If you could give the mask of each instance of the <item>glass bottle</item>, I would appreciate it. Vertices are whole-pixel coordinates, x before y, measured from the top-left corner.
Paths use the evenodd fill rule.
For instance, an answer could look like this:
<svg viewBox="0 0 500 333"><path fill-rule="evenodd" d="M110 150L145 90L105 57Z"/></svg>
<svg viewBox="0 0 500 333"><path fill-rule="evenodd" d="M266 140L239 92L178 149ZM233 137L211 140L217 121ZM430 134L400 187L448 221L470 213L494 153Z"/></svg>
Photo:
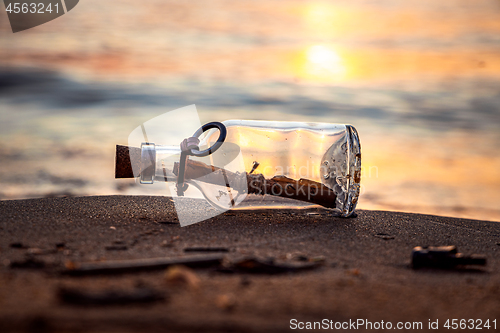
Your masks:
<svg viewBox="0 0 500 333"><path fill-rule="evenodd" d="M229 120L222 123L225 133L221 144L222 131L214 125L202 134L201 128L196 134L201 137L199 142L194 142L199 148L183 150L189 152L212 151L204 156L188 155L184 167L184 177L180 177L182 166L182 150L179 143L167 146L149 142L141 144L141 148L130 148L130 158L134 176L139 176L141 184L151 184L159 181L168 183L173 199L202 197L221 212L231 209L282 208L305 208L317 205L338 211L341 216L348 217L353 213L359 197L361 168L361 150L358 134L353 126L340 124L293 122L238 120ZM120 161L117 154L117 168ZM176 201L176 207L179 215L179 208ZM219 146L214 149L214 144Z"/></svg>

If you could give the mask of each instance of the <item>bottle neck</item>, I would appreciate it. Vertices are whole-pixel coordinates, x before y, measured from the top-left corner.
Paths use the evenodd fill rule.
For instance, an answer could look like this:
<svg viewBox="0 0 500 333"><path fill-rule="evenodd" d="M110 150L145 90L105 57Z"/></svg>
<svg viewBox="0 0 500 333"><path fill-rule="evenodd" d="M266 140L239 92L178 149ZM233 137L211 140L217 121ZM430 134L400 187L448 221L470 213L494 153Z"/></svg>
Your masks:
<svg viewBox="0 0 500 333"><path fill-rule="evenodd" d="M165 181L170 181L175 176L173 172L174 163L179 161L181 151L179 146L156 145L153 143L141 143L141 161L140 184L154 184L155 178L159 178Z"/></svg>

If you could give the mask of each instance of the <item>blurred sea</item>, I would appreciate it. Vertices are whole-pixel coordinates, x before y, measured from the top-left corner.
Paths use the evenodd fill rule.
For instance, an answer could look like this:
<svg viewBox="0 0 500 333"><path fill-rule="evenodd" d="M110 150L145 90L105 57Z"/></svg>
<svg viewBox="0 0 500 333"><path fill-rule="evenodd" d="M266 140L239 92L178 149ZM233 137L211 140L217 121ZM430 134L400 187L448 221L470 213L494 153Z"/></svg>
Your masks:
<svg viewBox="0 0 500 333"><path fill-rule="evenodd" d="M83 0L68 14L39 27L13 34L2 4L0 11L0 200L67 195L150 194L132 182L114 180L114 145L127 143L128 134L143 122L162 113L195 103L202 121L233 119L294 120L353 124L360 134L363 158L362 191L358 208L396 210L500 221L500 7L499 0L315 1L296 0L182 1Z"/></svg>

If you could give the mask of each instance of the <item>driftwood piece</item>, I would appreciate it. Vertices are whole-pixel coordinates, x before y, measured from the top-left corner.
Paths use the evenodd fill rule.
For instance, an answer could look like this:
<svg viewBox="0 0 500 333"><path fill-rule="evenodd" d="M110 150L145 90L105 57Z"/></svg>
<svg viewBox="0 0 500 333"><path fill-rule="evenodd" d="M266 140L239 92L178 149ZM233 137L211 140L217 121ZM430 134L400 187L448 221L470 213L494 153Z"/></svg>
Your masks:
<svg viewBox="0 0 500 333"><path fill-rule="evenodd" d="M308 179L302 179L296 180L283 176L276 176L270 179L265 179L261 173L256 175L247 175L248 179L248 193L265 195L266 194L303 201L321 205L327 208L336 208L336 195L334 191L322 184Z"/></svg>
<svg viewBox="0 0 500 333"><path fill-rule="evenodd" d="M286 263L279 264L275 263L271 260L263 260L256 258L246 258L229 264L224 267L219 268L218 271L222 273L236 273L249 274L272 275L287 273L298 273L304 271L313 270L323 266L323 263L319 262L300 264L284 264Z"/></svg>
<svg viewBox="0 0 500 333"><path fill-rule="evenodd" d="M112 274L133 273L138 272L164 269L170 266L177 265L183 265L192 268L200 268L216 266L222 262L223 256L219 255L212 255L208 256L194 256L175 258L159 258L143 259L123 260L96 262L70 263L66 265L68 268L60 273L73 276L78 276L102 274Z"/></svg>
<svg viewBox="0 0 500 333"><path fill-rule="evenodd" d="M248 194L266 195L271 195L308 202L321 205L327 208L336 208L336 195L334 191L321 183L306 179L295 180L284 176L276 176L268 180L261 174L234 173L227 170L206 164L202 162L188 159L185 171L185 180L196 179L205 182L220 185L221 179L226 179L226 186L235 185L240 188L242 183L246 185ZM173 173L178 176L179 164L175 162Z"/></svg>

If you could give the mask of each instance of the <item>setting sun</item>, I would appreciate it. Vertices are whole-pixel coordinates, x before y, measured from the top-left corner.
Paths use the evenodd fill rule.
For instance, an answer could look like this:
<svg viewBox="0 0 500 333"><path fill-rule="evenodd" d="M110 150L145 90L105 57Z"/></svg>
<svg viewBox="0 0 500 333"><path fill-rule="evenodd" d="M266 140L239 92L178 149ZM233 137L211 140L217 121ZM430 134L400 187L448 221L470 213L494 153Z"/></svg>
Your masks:
<svg viewBox="0 0 500 333"><path fill-rule="evenodd" d="M336 80L344 77L346 70L342 59L334 49L330 47L322 45L314 45L307 50L306 57L306 73L310 76L322 79Z"/></svg>

